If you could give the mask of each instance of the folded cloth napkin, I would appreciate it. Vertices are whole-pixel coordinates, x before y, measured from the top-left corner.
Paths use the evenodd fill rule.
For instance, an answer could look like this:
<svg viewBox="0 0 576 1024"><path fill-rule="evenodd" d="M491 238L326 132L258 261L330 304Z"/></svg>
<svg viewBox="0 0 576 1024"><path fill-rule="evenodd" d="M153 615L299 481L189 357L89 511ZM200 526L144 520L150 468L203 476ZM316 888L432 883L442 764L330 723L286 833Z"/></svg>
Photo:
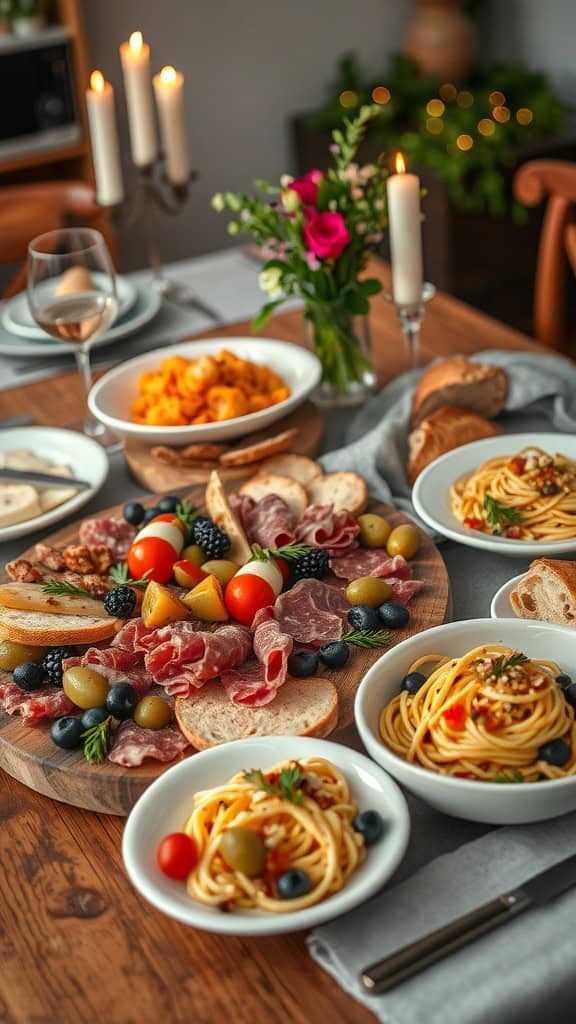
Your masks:
<svg viewBox="0 0 576 1024"><path fill-rule="evenodd" d="M307 940L312 957L347 991L371 1009L384 1024L559 1024L575 1020L576 980L576 887L548 904L527 910L383 995L370 997L362 988L358 978L363 969L500 894L517 888L526 880L576 852L576 813L554 820L526 826L499 828L430 862L413 875L352 912L312 932ZM378 856L375 846L368 856Z"/></svg>
<svg viewBox="0 0 576 1024"><path fill-rule="evenodd" d="M415 386L422 371L412 371L397 378L372 399L352 422L347 435L348 445L323 456L320 460L325 471L356 470L364 477L372 494L384 501L394 500L401 507L408 507L410 490L405 471L408 451L407 438L410 431L410 413ZM576 431L576 365L558 356L514 351L488 350L472 355L472 360L502 367L508 375L509 388L504 414L499 422L506 432L543 430Z"/></svg>

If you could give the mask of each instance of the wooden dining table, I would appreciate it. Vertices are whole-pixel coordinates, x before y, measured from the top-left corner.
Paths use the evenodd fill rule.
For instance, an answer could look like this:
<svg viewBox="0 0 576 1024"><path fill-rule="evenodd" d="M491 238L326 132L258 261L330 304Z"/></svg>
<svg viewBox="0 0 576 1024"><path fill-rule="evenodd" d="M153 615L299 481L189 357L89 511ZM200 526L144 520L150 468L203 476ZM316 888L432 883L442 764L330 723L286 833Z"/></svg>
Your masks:
<svg viewBox="0 0 576 1024"><path fill-rule="evenodd" d="M102 1024L147 1024L153 1022L208 1024L232 1020L240 1024L304 1024L311 1021L366 1023L375 1020L371 1012L348 996L308 955L304 933L259 939L228 937L194 930L169 919L148 905L129 883L121 859L122 818L92 813L44 798L2 772L0 798L0 843L2 862L0 877L0 1020L6 1024L73 1024L98 1021ZM422 362L437 356L491 349L543 351L535 342L520 333L441 293L428 306L422 333ZM0 417L31 412L37 424L64 425L80 417L81 395L74 371L0 393ZM404 370L404 355L396 310L382 295L372 301L371 322L375 365L382 385ZM303 325L300 311L276 316L261 333L302 344ZM247 324L237 324L211 332L218 335L247 333ZM387 278L387 269L380 263L369 270Z"/></svg>

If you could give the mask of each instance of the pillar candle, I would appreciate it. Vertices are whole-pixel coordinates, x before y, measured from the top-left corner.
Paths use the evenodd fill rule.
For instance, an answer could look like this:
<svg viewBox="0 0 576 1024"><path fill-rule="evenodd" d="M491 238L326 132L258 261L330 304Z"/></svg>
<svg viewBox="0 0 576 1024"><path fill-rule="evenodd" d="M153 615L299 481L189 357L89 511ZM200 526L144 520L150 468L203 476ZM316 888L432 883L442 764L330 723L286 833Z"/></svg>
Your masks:
<svg viewBox="0 0 576 1024"><path fill-rule="evenodd" d="M140 167L152 164L157 157L157 143L150 75L150 47L143 42L142 32L133 32L129 40L121 44L120 50L128 114L132 157L135 164Z"/></svg>
<svg viewBox="0 0 576 1024"><path fill-rule="evenodd" d="M94 71L90 78L90 87L86 92L86 100L91 142L93 164L96 183L96 193L98 202L105 206L114 206L122 201L124 193L117 132L113 88L104 78L100 71Z"/></svg>
<svg viewBox="0 0 576 1024"><path fill-rule="evenodd" d="M183 91L184 78L183 74L168 66L163 68L160 73L154 76L153 82L160 122L160 130L168 180L174 185L183 185L189 180L190 166L187 147Z"/></svg>
<svg viewBox="0 0 576 1024"><path fill-rule="evenodd" d="M387 179L387 199L393 290L394 302L401 304L415 304L421 300L423 283L421 216L420 205L420 180L416 174L406 173L404 160L400 152L396 158L396 173Z"/></svg>

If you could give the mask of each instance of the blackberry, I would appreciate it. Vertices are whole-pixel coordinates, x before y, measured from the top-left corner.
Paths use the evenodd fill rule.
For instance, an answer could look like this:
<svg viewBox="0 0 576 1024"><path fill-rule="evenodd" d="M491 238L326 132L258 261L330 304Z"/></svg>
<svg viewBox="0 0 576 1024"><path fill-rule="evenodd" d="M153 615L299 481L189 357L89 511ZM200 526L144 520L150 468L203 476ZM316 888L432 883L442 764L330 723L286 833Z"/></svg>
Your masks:
<svg viewBox="0 0 576 1024"><path fill-rule="evenodd" d="M214 523L206 517L199 517L194 521L193 528L193 540L202 550L206 556L207 560L222 558L230 548L230 540L227 534L223 531Z"/></svg>
<svg viewBox="0 0 576 1024"><path fill-rule="evenodd" d="M136 596L133 590L129 586L121 585L115 587L107 593L104 599L104 608L109 615L120 618L128 618L134 611L136 604Z"/></svg>
<svg viewBox="0 0 576 1024"><path fill-rule="evenodd" d="M73 649L62 646L51 649L44 657L42 664L50 683L57 686L62 686L62 661L74 654Z"/></svg>
<svg viewBox="0 0 576 1024"><path fill-rule="evenodd" d="M291 564L292 577L297 580L308 578L322 579L328 571L329 567L329 557L327 552L321 548L316 548Z"/></svg>

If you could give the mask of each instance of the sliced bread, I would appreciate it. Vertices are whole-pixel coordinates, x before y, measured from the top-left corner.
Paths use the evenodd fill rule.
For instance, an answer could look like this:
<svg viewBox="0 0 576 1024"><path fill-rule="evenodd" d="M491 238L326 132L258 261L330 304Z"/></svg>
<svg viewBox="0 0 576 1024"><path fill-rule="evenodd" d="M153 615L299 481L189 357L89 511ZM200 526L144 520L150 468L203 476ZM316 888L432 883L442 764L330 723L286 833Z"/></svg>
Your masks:
<svg viewBox="0 0 576 1024"><path fill-rule="evenodd" d="M576 626L576 562L545 559L537 559L531 563L528 573L520 580L516 588L511 592L510 599L515 614L519 617L572 626Z"/></svg>
<svg viewBox="0 0 576 1024"><path fill-rule="evenodd" d="M338 694L333 684L327 679L313 677L304 680L288 679L272 702L262 707L247 707L232 703L221 685L216 682L209 683L189 698L177 698L175 706L176 717L181 730L194 748L200 750L231 741L255 736L294 735L325 737L336 727L338 718Z"/></svg>
<svg viewBox="0 0 576 1024"><path fill-rule="evenodd" d="M438 457L459 446L501 433L500 429L495 424L481 416L453 406L442 406L421 421L408 437L408 446L409 450L407 472L409 482L412 486L419 474Z"/></svg>
<svg viewBox="0 0 576 1024"><path fill-rule="evenodd" d="M322 475L323 471L319 463L305 456L297 454L286 453L276 455L266 458L259 468L260 472L269 473L288 477L299 482L306 488L311 480Z"/></svg>
<svg viewBox="0 0 576 1024"><path fill-rule="evenodd" d="M225 466L237 466L253 464L277 453L287 451L296 437L298 432L294 427L273 436L255 440L253 435L249 435L242 445L237 445L232 449L220 455L220 463Z"/></svg>
<svg viewBox="0 0 576 1024"><path fill-rule="evenodd" d="M353 471L340 471L319 476L310 481L307 487L311 503L318 505L325 505L332 504L336 510L347 510L355 515L360 514L366 507L368 500L368 490L364 479Z"/></svg>
<svg viewBox="0 0 576 1024"><path fill-rule="evenodd" d="M440 407L448 405L455 406L491 419L497 416L503 409L508 390L508 384L506 374L501 368L471 361L463 356L456 356L437 361L425 370L420 379L415 392L412 409L412 423L416 425Z"/></svg>
<svg viewBox="0 0 576 1024"><path fill-rule="evenodd" d="M108 616L100 618L81 615L60 615L1 607L0 612L0 639L19 643L42 646L61 645L89 645L112 638L126 621Z"/></svg>
<svg viewBox="0 0 576 1024"><path fill-rule="evenodd" d="M42 612L47 614L60 615L87 616L93 618L105 618L106 614L103 602L94 598L73 594L55 594L46 592L38 583L32 583L11 582L0 584L0 608L11 608L26 611Z"/></svg>
<svg viewBox="0 0 576 1024"><path fill-rule="evenodd" d="M239 493L247 495L257 501L270 494L276 494L286 502L297 522L301 519L309 501L307 490L297 481L285 476L259 472L240 487Z"/></svg>

